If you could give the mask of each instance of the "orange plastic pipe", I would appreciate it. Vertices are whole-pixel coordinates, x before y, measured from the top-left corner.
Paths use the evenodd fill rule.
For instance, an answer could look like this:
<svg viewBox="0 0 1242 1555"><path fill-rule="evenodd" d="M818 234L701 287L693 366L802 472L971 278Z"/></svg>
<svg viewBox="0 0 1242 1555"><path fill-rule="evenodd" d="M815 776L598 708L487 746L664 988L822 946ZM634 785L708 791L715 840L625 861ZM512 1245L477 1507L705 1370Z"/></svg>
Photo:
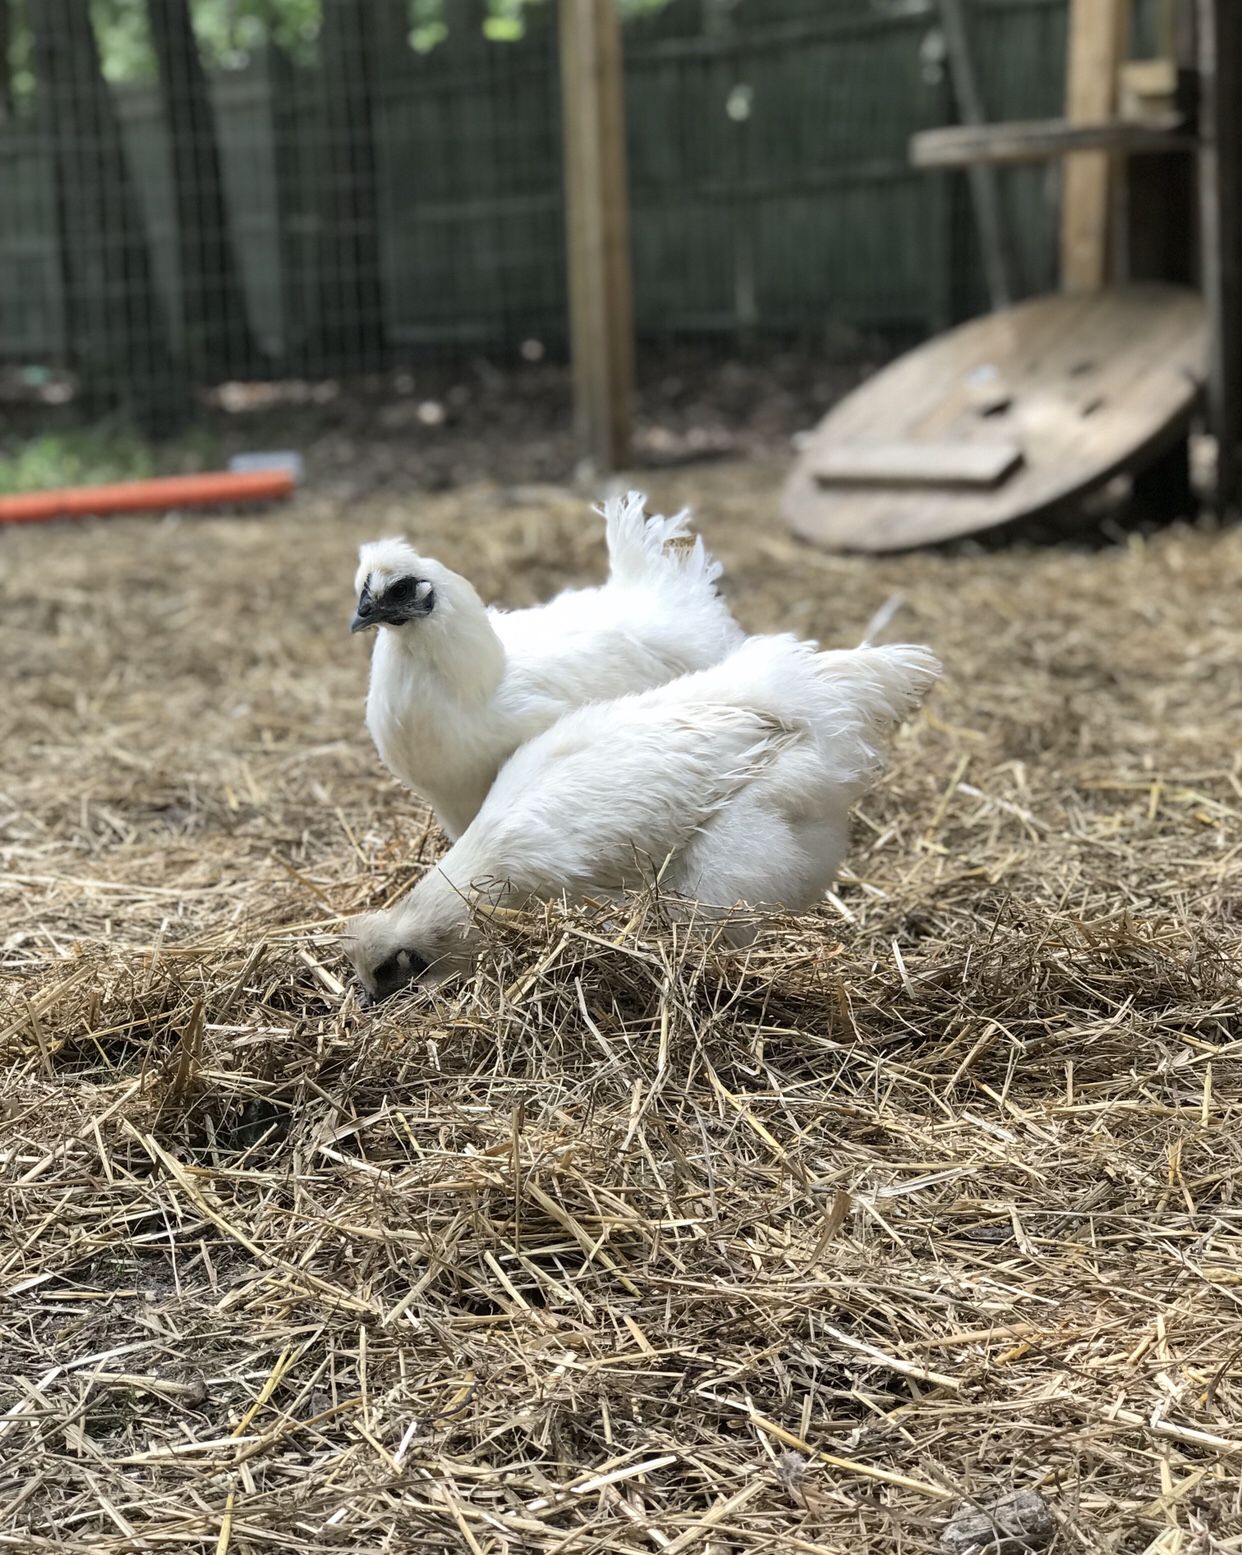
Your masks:
<svg viewBox="0 0 1242 1555"><path fill-rule="evenodd" d="M296 480L289 470L275 469L240 473L222 472L144 480L106 485L75 487L0 497L0 523L26 523L69 517L103 516L206 505L222 505L275 500L291 494Z"/></svg>

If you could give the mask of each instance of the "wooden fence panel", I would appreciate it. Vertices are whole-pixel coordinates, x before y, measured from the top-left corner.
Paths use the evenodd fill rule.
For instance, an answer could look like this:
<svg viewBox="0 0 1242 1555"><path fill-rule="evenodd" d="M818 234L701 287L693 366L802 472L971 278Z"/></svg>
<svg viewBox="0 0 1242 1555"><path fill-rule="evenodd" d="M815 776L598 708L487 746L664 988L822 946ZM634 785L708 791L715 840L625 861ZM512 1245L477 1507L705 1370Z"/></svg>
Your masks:
<svg viewBox="0 0 1242 1555"><path fill-rule="evenodd" d="M908 166L905 144L913 131L945 121L953 106L931 7L867 8L848 0L743 0L705 31L700 0L678 0L626 27L627 122L637 327L642 339L775 333L838 340L842 330L921 336L986 305L962 175L917 173ZM533 7L527 36L512 44L460 38L423 56L394 57L381 73L373 105L387 360L408 359L427 349L511 349L532 333L559 347L567 332L559 103L552 7ZM329 125L319 73L271 55L214 82L226 196L251 323L273 371L312 375L385 365L317 360L323 255L320 186ZM67 357L49 157L21 125L0 128L0 359L58 361ZM970 0L979 77L990 117L1033 117L1055 111L1063 88L1066 0ZM152 244L156 282L178 335L178 279L168 137L150 88L120 92L125 142ZM1001 171L1002 209L1025 293L1055 283L1055 186L1042 168Z"/></svg>
<svg viewBox="0 0 1242 1555"><path fill-rule="evenodd" d="M7 361L39 363L61 359L66 351L64 304L54 191L52 154L49 147L37 136L19 127L7 127L0 135L0 357Z"/></svg>

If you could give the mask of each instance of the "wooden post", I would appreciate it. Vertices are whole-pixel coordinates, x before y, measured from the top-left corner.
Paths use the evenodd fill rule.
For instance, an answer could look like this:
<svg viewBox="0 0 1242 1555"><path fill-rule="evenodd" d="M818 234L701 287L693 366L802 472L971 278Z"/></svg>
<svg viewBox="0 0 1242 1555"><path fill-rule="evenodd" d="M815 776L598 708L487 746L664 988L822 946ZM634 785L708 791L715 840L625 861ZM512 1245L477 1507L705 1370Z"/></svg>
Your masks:
<svg viewBox="0 0 1242 1555"><path fill-rule="evenodd" d="M560 43L571 336L577 437L583 454L600 474L623 467L628 458L632 412L634 356L621 35L616 0L560 0Z"/></svg>
<svg viewBox="0 0 1242 1555"><path fill-rule="evenodd" d="M1217 442L1217 467L1213 503L1218 512L1237 507L1241 500L1239 442L1242 437L1242 150L1237 143L1242 132L1242 13L1237 0L1198 0L1198 38L1200 107L1199 191L1202 282L1209 324L1208 424Z"/></svg>
<svg viewBox="0 0 1242 1555"><path fill-rule="evenodd" d="M1114 159L1107 151L1089 151L1066 156L1062 173L1061 255L1061 285L1066 292L1091 292L1100 290L1108 282L1110 222ZM1089 122L1112 119L1116 108L1119 67L1124 57L1128 34L1128 0L1071 0L1066 87L1066 120Z"/></svg>

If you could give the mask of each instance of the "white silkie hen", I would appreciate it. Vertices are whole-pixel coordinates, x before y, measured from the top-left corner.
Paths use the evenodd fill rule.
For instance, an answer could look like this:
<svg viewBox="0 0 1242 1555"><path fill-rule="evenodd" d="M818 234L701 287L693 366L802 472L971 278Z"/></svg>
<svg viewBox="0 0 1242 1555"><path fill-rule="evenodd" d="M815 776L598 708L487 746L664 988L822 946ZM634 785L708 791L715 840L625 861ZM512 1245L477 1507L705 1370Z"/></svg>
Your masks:
<svg viewBox="0 0 1242 1555"><path fill-rule="evenodd" d="M532 898L604 896L658 876L669 893L701 903L707 917L738 905L803 911L822 900L847 850L849 808L883 767L883 741L895 722L915 708L940 672L929 648L901 645L825 653L788 635L751 638L722 664L651 691L573 712L518 750L505 764L474 821L440 862L395 907L354 920L346 939L360 982L371 1000L381 999L414 978L430 982L470 965L479 940L472 908L478 900L512 907Z"/></svg>
<svg viewBox="0 0 1242 1555"><path fill-rule="evenodd" d="M362 546L356 580L358 604L350 629L380 628L372 657L366 717L378 754L395 776L428 799L450 840L459 837L477 813L501 765L522 743L546 729L568 710L653 687L718 662L741 642L742 634L715 586L721 568L686 530L686 516L646 518L640 493L610 500L603 509L611 573L604 586L566 591L542 606L513 611L486 608L469 581L396 538Z"/></svg>

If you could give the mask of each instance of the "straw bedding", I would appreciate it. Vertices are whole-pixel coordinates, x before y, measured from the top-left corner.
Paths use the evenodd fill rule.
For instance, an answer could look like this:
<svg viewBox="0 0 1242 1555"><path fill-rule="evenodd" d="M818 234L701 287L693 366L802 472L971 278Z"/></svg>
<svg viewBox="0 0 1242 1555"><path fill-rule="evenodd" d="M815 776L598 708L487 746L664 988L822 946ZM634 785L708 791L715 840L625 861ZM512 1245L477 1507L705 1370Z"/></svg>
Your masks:
<svg viewBox="0 0 1242 1555"><path fill-rule="evenodd" d="M1242 1023L1239 1019L1241 534L1180 530L1092 551L1059 547L856 562L817 556L789 542L772 519L773 469L736 465L666 477L657 499L694 498L743 622L848 643L894 588L907 597L900 632L934 642L949 674L859 814L848 873L822 913L771 927L743 960L669 929L658 900L503 920L472 986L360 1012L345 983L332 920L401 892L440 846L425 814L380 771L360 727L365 648L345 635L354 544L401 526L510 603L599 571L602 546L576 500L553 489L457 492L400 508L375 502L341 513L310 496L267 518L60 527L3 537L0 1037L4 1050L0 1537L21 1550L619 1552L710 1555L979 1548L979 1510L1018 1490L1037 1515L993 1547L1201 1554L1242 1549Z"/></svg>

